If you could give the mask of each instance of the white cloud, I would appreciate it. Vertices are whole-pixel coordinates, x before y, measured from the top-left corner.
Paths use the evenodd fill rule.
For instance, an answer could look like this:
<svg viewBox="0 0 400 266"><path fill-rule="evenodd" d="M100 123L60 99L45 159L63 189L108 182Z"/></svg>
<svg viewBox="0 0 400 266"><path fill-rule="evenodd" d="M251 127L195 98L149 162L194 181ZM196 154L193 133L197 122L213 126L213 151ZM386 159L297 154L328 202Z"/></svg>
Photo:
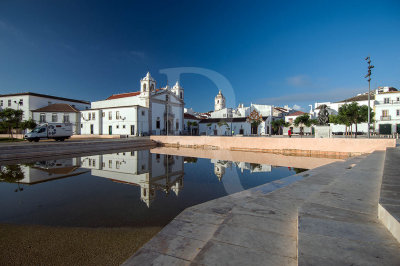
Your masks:
<svg viewBox="0 0 400 266"><path fill-rule="evenodd" d="M303 110L303 109L300 105L294 104L292 108L292 109L297 110Z"/></svg>
<svg viewBox="0 0 400 266"><path fill-rule="evenodd" d="M305 75L298 75L294 76L288 77L286 79L287 84L291 85L292 86L299 87L308 86L312 85L312 83L309 77Z"/></svg>

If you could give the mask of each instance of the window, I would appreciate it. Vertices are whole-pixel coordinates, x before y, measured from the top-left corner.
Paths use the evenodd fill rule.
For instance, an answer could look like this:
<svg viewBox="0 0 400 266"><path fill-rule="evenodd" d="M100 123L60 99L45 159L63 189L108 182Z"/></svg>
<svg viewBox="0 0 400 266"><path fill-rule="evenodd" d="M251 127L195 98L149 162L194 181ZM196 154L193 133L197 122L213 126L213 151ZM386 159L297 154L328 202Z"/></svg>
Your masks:
<svg viewBox="0 0 400 266"><path fill-rule="evenodd" d="M159 129L160 129L160 119L158 116L156 123L156 128Z"/></svg>
<svg viewBox="0 0 400 266"><path fill-rule="evenodd" d="M145 111L142 111L142 116L145 116Z"/></svg>
<svg viewBox="0 0 400 266"><path fill-rule="evenodd" d="M46 121L46 114L45 113L41 113L40 116L40 121L39 119L40 123L45 123Z"/></svg>
<svg viewBox="0 0 400 266"><path fill-rule="evenodd" d="M88 113L88 120L91 120L91 113Z"/></svg>
<svg viewBox="0 0 400 266"><path fill-rule="evenodd" d="M108 116L109 120L112 120L112 111L109 111Z"/></svg>
<svg viewBox="0 0 400 266"><path fill-rule="evenodd" d="M63 118L63 122L65 123L69 123L70 122L69 115L70 114L64 114Z"/></svg>
<svg viewBox="0 0 400 266"><path fill-rule="evenodd" d="M382 110L382 117L388 117L388 110Z"/></svg>
<svg viewBox="0 0 400 266"><path fill-rule="evenodd" d="M0 106L3 106L3 100L0 100Z"/></svg>
<svg viewBox="0 0 400 266"><path fill-rule="evenodd" d="M116 125L116 128L119 129L119 125Z"/></svg>
<svg viewBox="0 0 400 266"><path fill-rule="evenodd" d="M396 115L399 116L400 116L400 110L398 110L400 109L396 110Z"/></svg>
<svg viewBox="0 0 400 266"><path fill-rule="evenodd" d="M384 103L387 104L389 103L390 99L391 98L384 98Z"/></svg>
<svg viewBox="0 0 400 266"><path fill-rule="evenodd" d="M58 117L56 113L53 113L52 116L52 122L57 122L58 118L57 120Z"/></svg>
<svg viewBox="0 0 400 266"><path fill-rule="evenodd" d="M120 162L118 161L116 161L116 169L119 169L120 167Z"/></svg>
<svg viewBox="0 0 400 266"><path fill-rule="evenodd" d="M180 92L180 99L183 99L183 94L184 93Z"/></svg>
<svg viewBox="0 0 400 266"><path fill-rule="evenodd" d="M176 130L179 130L179 120L177 120L176 123Z"/></svg>
<svg viewBox="0 0 400 266"><path fill-rule="evenodd" d="M105 117L105 112L102 112L102 117Z"/></svg>
<svg viewBox="0 0 400 266"><path fill-rule="evenodd" d="M96 167L96 161L97 160L93 159L92 164L93 167Z"/></svg>
<svg viewBox="0 0 400 266"><path fill-rule="evenodd" d="M116 111L116 118L117 120L120 119L120 114L119 116L120 112L118 111Z"/></svg>
<svg viewBox="0 0 400 266"><path fill-rule="evenodd" d="M151 84L151 91L154 91L154 84Z"/></svg>
<svg viewBox="0 0 400 266"><path fill-rule="evenodd" d="M123 125L123 129L127 128L126 127L126 125Z"/></svg>
<svg viewBox="0 0 400 266"><path fill-rule="evenodd" d="M19 105L22 106L23 106L23 99L20 99L19 101Z"/></svg>
<svg viewBox="0 0 400 266"><path fill-rule="evenodd" d="M48 101L48 105L51 105L53 103L50 101Z"/></svg>
<svg viewBox="0 0 400 266"><path fill-rule="evenodd" d="M95 112L93 112L92 115L92 120L96 120L95 119L96 115L95 117Z"/></svg>
<svg viewBox="0 0 400 266"><path fill-rule="evenodd" d="M143 91L146 91L146 84L143 84Z"/></svg>
<svg viewBox="0 0 400 266"><path fill-rule="evenodd" d="M83 128L83 124L81 124L81 128Z"/></svg>
<svg viewBox="0 0 400 266"><path fill-rule="evenodd" d="M11 100L8 100L8 107L11 107Z"/></svg>
<svg viewBox="0 0 400 266"><path fill-rule="evenodd" d="M169 99L169 95L166 95L166 101L170 100Z"/></svg>
<svg viewBox="0 0 400 266"><path fill-rule="evenodd" d="M112 168L112 160L109 160L109 168Z"/></svg>
<svg viewBox="0 0 400 266"><path fill-rule="evenodd" d="M400 97L397 97L396 101L399 102L400 101Z"/></svg>

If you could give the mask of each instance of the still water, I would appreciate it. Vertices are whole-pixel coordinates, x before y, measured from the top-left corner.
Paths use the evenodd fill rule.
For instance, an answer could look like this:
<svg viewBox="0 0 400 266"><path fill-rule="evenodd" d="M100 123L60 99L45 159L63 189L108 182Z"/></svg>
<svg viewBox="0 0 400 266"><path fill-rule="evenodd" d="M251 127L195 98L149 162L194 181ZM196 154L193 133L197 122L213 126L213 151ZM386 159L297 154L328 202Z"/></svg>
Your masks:
<svg viewBox="0 0 400 266"><path fill-rule="evenodd" d="M27 224L35 224L57 226L100 227L124 227L163 226L188 207L221 197L292 175L301 170L285 167L276 167L268 165L205 159L151 153L148 149L139 151L123 151L116 153L42 161L25 164L4 165L0 166L0 223Z"/></svg>

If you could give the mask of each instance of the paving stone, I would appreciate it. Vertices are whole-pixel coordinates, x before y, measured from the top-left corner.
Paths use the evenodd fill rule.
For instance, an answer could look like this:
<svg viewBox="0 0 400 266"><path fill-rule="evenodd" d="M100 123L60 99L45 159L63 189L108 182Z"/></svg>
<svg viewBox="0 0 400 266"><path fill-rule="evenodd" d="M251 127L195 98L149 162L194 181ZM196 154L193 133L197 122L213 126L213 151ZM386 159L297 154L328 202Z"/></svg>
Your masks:
<svg viewBox="0 0 400 266"><path fill-rule="evenodd" d="M278 218L272 217L264 217L249 215L235 214L225 220L224 224L230 226L243 227L256 230L268 232L277 232L280 234L295 237L297 236L297 221L286 221Z"/></svg>
<svg viewBox="0 0 400 266"><path fill-rule="evenodd" d="M339 221L359 223L364 223L379 224L379 220L375 217L367 214L347 210L308 202L305 202L299 209L299 216L308 216L313 217L324 218Z"/></svg>
<svg viewBox="0 0 400 266"><path fill-rule="evenodd" d="M165 265L168 266L172 265L177 266L181 266L190 265L190 262L174 257L158 253L150 250L145 249L141 248L137 253L121 265L126 266L128 266L133 265L131 266L142 265L154 265L161 266Z"/></svg>
<svg viewBox="0 0 400 266"><path fill-rule="evenodd" d="M209 241L199 254L194 260L192 265L225 266L242 266L246 265L259 266L257 265L267 266L271 265L272 266L293 266L297 265L297 261L295 259L286 257L279 256L275 254L270 253L267 251L261 251L240 246L233 245L216 241Z"/></svg>
<svg viewBox="0 0 400 266"><path fill-rule="evenodd" d="M270 252L278 255L292 258L296 260L297 254L297 238L272 232L268 232L246 228L242 226L234 226L230 225L222 224L217 231L213 237L213 240L254 249L262 250Z"/></svg>
<svg viewBox="0 0 400 266"><path fill-rule="evenodd" d="M346 239L316 235L312 235L303 233L299 233L299 265L400 265L400 248L399 244L387 245L378 244L369 242L365 243L357 241L353 241Z"/></svg>
<svg viewBox="0 0 400 266"><path fill-rule="evenodd" d="M313 217L302 214L299 218L299 233L303 233L320 235L357 241L375 243L379 243L383 244L385 243L396 244L397 242L389 233L383 225L379 223L367 223L336 221L332 219L320 218Z"/></svg>
<svg viewBox="0 0 400 266"><path fill-rule="evenodd" d="M203 241L208 241L213 235L218 228L218 225L206 224L201 224L183 221L177 220L173 220L165 227L161 231L161 233L169 235L177 235Z"/></svg>
<svg viewBox="0 0 400 266"><path fill-rule="evenodd" d="M163 254L175 257L186 260L193 260L194 258L201 250L206 243L206 242L190 238L180 236L176 235L168 235L161 233L158 234L147 243L145 245L143 248L149 250Z"/></svg>
<svg viewBox="0 0 400 266"><path fill-rule="evenodd" d="M185 210L174 219L189 222L194 222L200 224L211 224L218 225L222 223L225 219L223 216L214 214L207 213L203 213L189 210Z"/></svg>

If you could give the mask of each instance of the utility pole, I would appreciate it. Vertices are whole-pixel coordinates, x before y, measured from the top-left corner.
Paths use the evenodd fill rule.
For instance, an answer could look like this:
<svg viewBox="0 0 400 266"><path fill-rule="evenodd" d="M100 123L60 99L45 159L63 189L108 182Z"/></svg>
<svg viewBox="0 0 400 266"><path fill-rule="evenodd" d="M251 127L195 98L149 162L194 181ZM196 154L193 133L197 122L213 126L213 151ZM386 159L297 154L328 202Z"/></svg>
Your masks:
<svg viewBox="0 0 400 266"><path fill-rule="evenodd" d="M370 56L368 56L364 59L367 61L368 65L368 72L365 78L368 78L369 87L368 88L368 138L370 138L370 125L371 121L370 114L370 89L371 73L371 69L375 67L372 64L371 66L371 61Z"/></svg>

